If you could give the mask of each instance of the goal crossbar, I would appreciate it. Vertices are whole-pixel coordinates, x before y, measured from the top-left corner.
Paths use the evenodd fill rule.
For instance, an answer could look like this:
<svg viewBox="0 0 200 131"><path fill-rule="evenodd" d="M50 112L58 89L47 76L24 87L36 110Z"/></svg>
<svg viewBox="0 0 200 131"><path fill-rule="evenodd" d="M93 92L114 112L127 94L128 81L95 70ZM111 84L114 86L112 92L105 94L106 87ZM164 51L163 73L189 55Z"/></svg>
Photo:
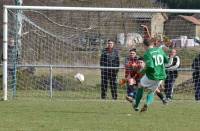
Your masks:
<svg viewBox="0 0 200 131"><path fill-rule="evenodd" d="M156 13L160 12L161 13L200 13L200 10L194 9L166 9L158 8L154 9L150 8L104 8L88 7L64 7L48 6L18 6L8 5L4 5L4 8L10 9L14 9L31 10L63 10L80 11L104 11L117 12L121 11L119 12L141 12Z"/></svg>

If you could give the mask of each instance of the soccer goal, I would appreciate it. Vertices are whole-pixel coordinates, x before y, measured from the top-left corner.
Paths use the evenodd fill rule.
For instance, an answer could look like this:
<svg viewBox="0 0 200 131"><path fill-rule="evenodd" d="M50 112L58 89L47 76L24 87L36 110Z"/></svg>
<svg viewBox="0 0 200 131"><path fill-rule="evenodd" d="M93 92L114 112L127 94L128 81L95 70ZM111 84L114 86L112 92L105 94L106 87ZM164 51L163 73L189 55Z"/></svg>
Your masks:
<svg viewBox="0 0 200 131"><path fill-rule="evenodd" d="M100 66L100 59L102 51L107 45L107 41L111 39L115 41L114 47L119 51L119 60L120 66L108 68L119 70L116 80L118 99L123 99L126 95L126 87L118 84L120 80L124 78L124 72L125 59L129 54L130 48L136 48L138 56L142 56L144 52L142 45L143 38L146 37L146 30L141 25L147 26L149 33L148 37L152 37L157 41L158 47L163 46L167 48L175 48L180 59L180 67L175 67L178 71L177 78L173 82L173 96L174 99L194 99L195 93L192 76L193 70L191 65L195 57L199 54L200 48L200 10L157 9L129 8L102 8L80 7L70 7L14 6L4 6L3 58L2 69L2 92L4 100L11 99L17 97L42 97L73 99L101 99L101 85L102 81L101 70L106 67ZM85 79L80 82L74 76L78 73L82 74ZM112 99L110 84L112 83L108 83L107 98ZM170 52L170 49L165 52Z"/></svg>

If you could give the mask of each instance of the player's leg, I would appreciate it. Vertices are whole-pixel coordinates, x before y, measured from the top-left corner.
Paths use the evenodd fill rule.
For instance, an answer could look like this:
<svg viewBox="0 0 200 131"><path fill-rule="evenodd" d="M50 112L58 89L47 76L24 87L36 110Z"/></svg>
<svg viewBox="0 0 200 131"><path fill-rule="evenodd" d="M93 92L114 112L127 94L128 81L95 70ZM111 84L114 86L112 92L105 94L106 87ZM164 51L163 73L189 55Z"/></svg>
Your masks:
<svg viewBox="0 0 200 131"><path fill-rule="evenodd" d="M148 91L146 98L146 105L148 106L152 104L154 100L154 93L151 89L150 91Z"/></svg>
<svg viewBox="0 0 200 131"><path fill-rule="evenodd" d="M132 103L133 101L134 99L135 101L136 95L136 89L135 85L136 83L135 79L131 78L127 80L127 85L126 83L127 87L127 93L126 100Z"/></svg>
<svg viewBox="0 0 200 131"><path fill-rule="evenodd" d="M127 90L126 100L130 102L131 104L133 101L133 89L132 85L129 85L129 83L126 84Z"/></svg>
<svg viewBox="0 0 200 131"><path fill-rule="evenodd" d="M133 96L133 99L136 99L136 95L138 87L138 85L133 85L133 92L132 90L133 94L132 98Z"/></svg>
<svg viewBox="0 0 200 131"><path fill-rule="evenodd" d="M133 103L133 107L137 112L139 109L139 105L141 100L143 96L144 90L145 85L146 87L146 76L143 76L140 81L141 83L138 84L138 87L135 100L135 103Z"/></svg>
<svg viewBox="0 0 200 131"><path fill-rule="evenodd" d="M149 90L146 97L146 102L143 107L142 106L141 112L147 111L148 106L152 104L154 100L154 92L151 90Z"/></svg>
<svg viewBox="0 0 200 131"><path fill-rule="evenodd" d="M162 81L158 81L147 79L149 78L145 75L143 79L141 79L141 85L146 87L148 90L148 92L146 98L146 102L141 110L141 112L145 111L147 110L147 106L148 107L153 103L154 97L154 93L160 85L161 85Z"/></svg>
<svg viewBox="0 0 200 131"><path fill-rule="evenodd" d="M140 86L140 88L139 86L136 93L135 102L133 102L133 107L135 110L136 111L140 110L139 109L139 105L141 100L143 96L144 90L144 88Z"/></svg>
<svg viewBox="0 0 200 131"><path fill-rule="evenodd" d="M163 103L163 104L167 104L167 101L160 89L161 88L158 88L155 93L156 93L156 94L160 99Z"/></svg>

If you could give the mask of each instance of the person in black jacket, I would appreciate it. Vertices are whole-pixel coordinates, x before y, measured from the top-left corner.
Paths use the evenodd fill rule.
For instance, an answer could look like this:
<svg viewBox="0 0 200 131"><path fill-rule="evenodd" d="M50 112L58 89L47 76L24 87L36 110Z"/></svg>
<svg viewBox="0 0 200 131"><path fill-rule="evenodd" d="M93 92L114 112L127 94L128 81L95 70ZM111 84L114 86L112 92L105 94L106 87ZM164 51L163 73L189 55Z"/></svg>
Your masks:
<svg viewBox="0 0 200 131"><path fill-rule="evenodd" d="M172 49L169 55L169 63L164 67L166 67L166 71L167 77L165 81L165 90L164 90L167 100L171 100L172 99L173 91L173 86L177 77L178 77L178 72L177 68L178 69L180 65L180 60L179 56L176 55L176 50L174 49Z"/></svg>
<svg viewBox="0 0 200 131"><path fill-rule="evenodd" d="M101 74L101 97L102 99L106 99L107 93L108 82L109 82L111 89L112 99L116 100L117 98L117 75L119 70L118 68L120 64L119 63L119 54L118 50L114 48L114 41L112 40L108 40L107 45L108 46L104 49L103 50L100 58Z"/></svg>
<svg viewBox="0 0 200 131"><path fill-rule="evenodd" d="M194 69L192 76L193 76L193 80L195 88L195 100L199 101L200 99L200 53L193 61L192 66L193 71Z"/></svg>

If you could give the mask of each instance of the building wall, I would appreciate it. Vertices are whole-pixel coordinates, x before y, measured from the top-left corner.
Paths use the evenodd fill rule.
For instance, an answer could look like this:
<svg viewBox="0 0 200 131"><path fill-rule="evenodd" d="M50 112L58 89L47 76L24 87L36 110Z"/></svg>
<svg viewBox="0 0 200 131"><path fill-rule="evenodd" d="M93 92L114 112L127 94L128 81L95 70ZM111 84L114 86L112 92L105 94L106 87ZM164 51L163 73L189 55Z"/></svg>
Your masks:
<svg viewBox="0 0 200 131"><path fill-rule="evenodd" d="M153 15L151 22L151 32L152 36L163 35L164 27L164 25L165 19L161 13L155 13L157 14Z"/></svg>
<svg viewBox="0 0 200 131"><path fill-rule="evenodd" d="M200 37L200 25L199 25L197 26L196 27L196 36Z"/></svg>

